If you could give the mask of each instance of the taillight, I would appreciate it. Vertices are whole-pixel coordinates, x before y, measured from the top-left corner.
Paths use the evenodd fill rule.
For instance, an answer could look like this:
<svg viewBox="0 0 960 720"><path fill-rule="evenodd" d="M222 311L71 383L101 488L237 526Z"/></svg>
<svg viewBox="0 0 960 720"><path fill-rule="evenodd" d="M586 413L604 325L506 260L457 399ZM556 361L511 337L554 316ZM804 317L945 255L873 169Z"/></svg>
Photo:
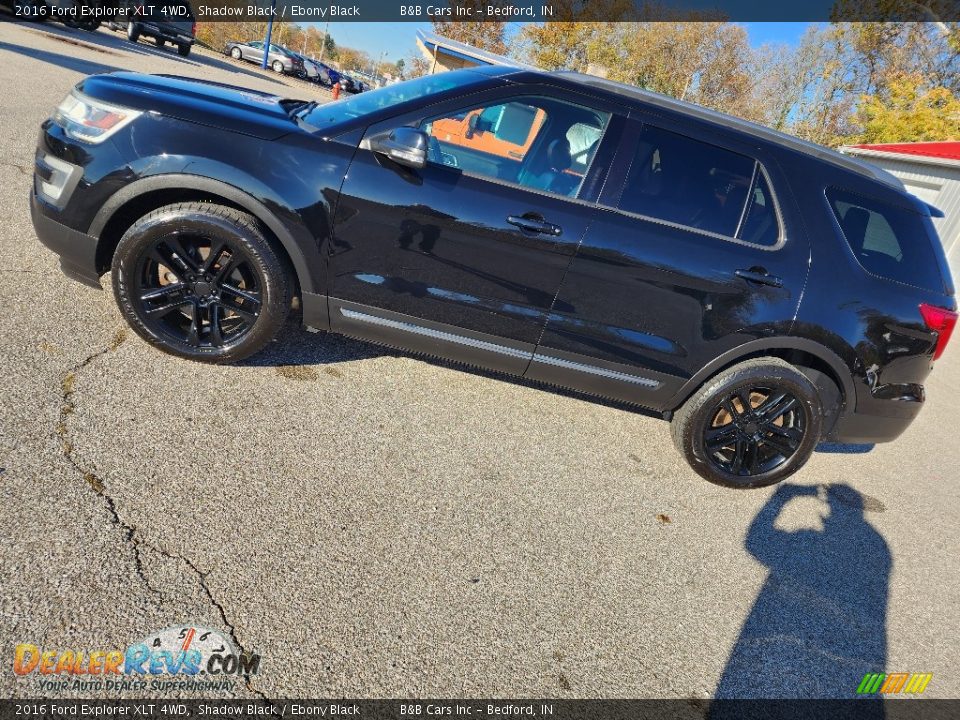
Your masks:
<svg viewBox="0 0 960 720"><path fill-rule="evenodd" d="M924 321L929 330L938 332L938 336L933 358L935 360L941 357L950 338L958 319L958 312L947 309L923 303L918 306Z"/></svg>
<svg viewBox="0 0 960 720"><path fill-rule="evenodd" d="M191 34L194 38L196 35L197 22L193 22L191 28Z"/></svg>

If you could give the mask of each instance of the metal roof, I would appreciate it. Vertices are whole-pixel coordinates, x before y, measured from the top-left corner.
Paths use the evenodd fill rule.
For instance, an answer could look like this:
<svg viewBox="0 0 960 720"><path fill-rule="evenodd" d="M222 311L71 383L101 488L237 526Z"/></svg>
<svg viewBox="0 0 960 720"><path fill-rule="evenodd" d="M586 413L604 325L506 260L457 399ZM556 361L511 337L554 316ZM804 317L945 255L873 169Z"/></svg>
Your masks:
<svg viewBox="0 0 960 720"><path fill-rule="evenodd" d="M527 69L535 69L530 66L526 66L511 58L477 48L468 44L453 40L434 33L419 29L416 35L420 42L435 52L473 61L482 65L499 65Z"/></svg>
<svg viewBox="0 0 960 720"><path fill-rule="evenodd" d="M886 158L945 167L960 167L960 142L954 141L936 141L930 142L871 144L862 144L843 147L844 152L865 157Z"/></svg>

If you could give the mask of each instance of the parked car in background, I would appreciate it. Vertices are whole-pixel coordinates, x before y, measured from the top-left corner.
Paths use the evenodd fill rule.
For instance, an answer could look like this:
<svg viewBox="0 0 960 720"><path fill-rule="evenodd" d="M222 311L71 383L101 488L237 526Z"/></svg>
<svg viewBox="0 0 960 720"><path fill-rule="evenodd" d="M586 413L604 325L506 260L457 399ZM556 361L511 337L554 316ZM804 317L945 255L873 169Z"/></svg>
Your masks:
<svg viewBox="0 0 960 720"><path fill-rule="evenodd" d="M305 72L302 59L295 53L275 44L271 44L268 51L268 60L267 65L276 72L296 75ZM264 55L264 42L260 41L250 42L231 42L226 45L224 52L237 60L244 60L256 63L262 63Z"/></svg>
<svg viewBox="0 0 960 720"><path fill-rule="evenodd" d="M317 63L309 58L294 51L290 52L302 61L303 71L296 74L302 79L317 83L323 83L323 73Z"/></svg>
<svg viewBox="0 0 960 720"><path fill-rule="evenodd" d="M322 74L321 77L321 82L327 86L331 86L336 83L339 83L341 79L341 73L337 70L326 64L318 60L316 64L317 64Z"/></svg>
<svg viewBox="0 0 960 720"><path fill-rule="evenodd" d="M357 93L364 92L373 89L369 82L357 73L347 73L354 84L354 92Z"/></svg>
<svg viewBox="0 0 960 720"><path fill-rule="evenodd" d="M108 26L112 29L125 29L129 41L135 43L142 37L151 37L159 48L168 42L176 46L179 56L188 57L196 38L196 21L189 4L181 0L160 0L146 5L140 0L115 0L120 8L120 14L109 21Z"/></svg>
<svg viewBox="0 0 960 720"><path fill-rule="evenodd" d="M340 76L340 86L343 91L352 94L356 94L360 92L357 81L349 75L347 71L341 71Z"/></svg>
<svg viewBox="0 0 960 720"><path fill-rule="evenodd" d="M64 273L96 287L111 268L114 296L127 323L149 344L181 358L214 363L236 362L264 348L282 327L298 292L304 324L645 407L671 421L673 442L695 471L711 482L740 489L774 484L800 470L820 441L875 443L896 440L926 403L925 383L958 320L951 273L931 219L940 212L909 193L898 179L870 164L732 116L593 76L491 66L427 76L324 104L181 78L123 73L94 75L82 80L40 129L30 203L37 238L60 255ZM487 120L471 132L497 134L522 150L446 138L437 128L473 115ZM900 472L909 474L912 449L904 446Z"/></svg>

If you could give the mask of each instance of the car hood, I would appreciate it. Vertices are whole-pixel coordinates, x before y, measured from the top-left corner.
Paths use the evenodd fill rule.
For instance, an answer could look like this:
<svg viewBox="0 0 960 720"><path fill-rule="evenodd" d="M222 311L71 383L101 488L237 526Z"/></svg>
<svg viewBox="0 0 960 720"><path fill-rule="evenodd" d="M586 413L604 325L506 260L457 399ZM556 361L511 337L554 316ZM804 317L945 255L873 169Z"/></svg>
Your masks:
<svg viewBox="0 0 960 720"><path fill-rule="evenodd" d="M76 87L81 93L108 103L163 115L266 139L275 139L297 129L284 105L282 97L240 87L165 75L150 75L126 72L89 76Z"/></svg>

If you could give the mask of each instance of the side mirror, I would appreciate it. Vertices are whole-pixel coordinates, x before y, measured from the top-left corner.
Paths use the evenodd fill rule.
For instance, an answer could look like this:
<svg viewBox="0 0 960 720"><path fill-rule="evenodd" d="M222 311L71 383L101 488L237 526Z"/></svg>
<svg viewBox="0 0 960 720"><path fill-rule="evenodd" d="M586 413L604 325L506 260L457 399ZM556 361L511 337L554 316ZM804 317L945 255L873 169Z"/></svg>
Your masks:
<svg viewBox="0 0 960 720"><path fill-rule="evenodd" d="M406 127L400 127L391 131L374 136L369 140L369 147L373 152L387 157L397 163L409 167L419 169L426 165L429 140L425 132L416 128Z"/></svg>

